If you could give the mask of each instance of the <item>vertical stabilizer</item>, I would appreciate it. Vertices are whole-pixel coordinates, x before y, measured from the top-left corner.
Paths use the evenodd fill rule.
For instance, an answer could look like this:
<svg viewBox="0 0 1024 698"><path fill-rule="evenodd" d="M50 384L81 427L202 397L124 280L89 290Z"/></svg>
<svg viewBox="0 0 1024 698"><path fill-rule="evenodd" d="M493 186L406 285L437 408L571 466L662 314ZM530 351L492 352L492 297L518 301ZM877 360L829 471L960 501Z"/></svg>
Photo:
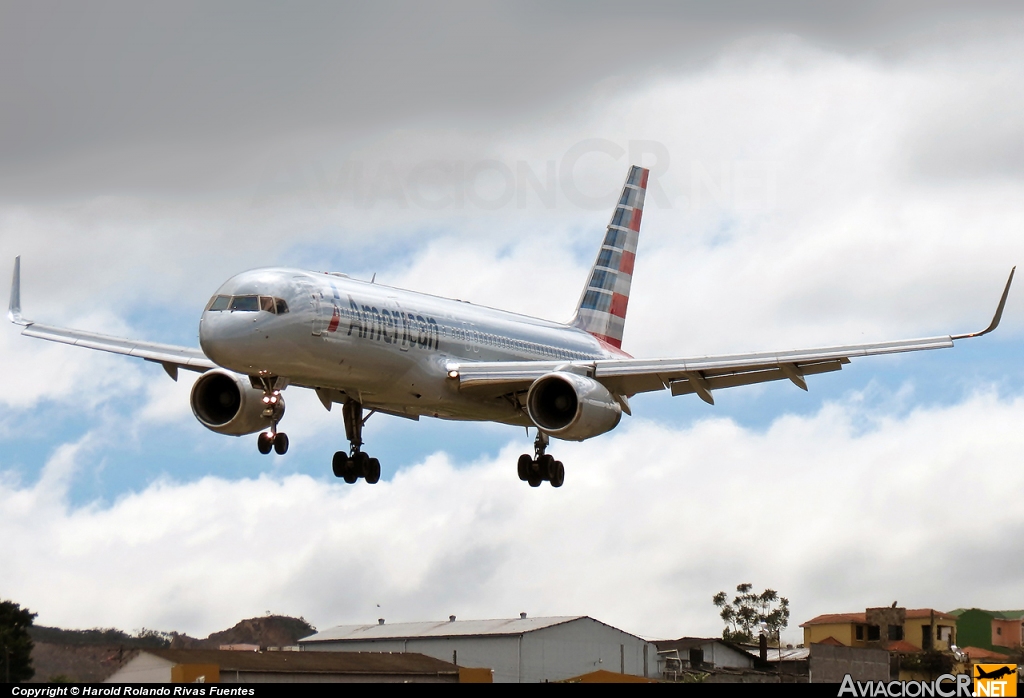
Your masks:
<svg viewBox="0 0 1024 698"><path fill-rule="evenodd" d="M605 234L604 240L571 324L591 334L617 349L621 348L623 332L649 170L636 166L632 166Z"/></svg>

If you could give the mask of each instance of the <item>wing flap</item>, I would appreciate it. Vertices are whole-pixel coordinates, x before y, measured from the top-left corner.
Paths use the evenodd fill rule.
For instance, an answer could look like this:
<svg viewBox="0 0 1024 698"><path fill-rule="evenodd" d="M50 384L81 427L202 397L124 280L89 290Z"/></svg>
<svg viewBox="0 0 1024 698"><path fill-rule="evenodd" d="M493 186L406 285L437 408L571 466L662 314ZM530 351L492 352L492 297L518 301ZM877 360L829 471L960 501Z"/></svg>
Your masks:
<svg viewBox="0 0 1024 698"><path fill-rule="evenodd" d="M704 381L709 390L747 385L778 380L792 379L781 365L780 367L760 369L744 372L725 373L714 377L705 377ZM812 375L840 370L848 360L836 360L799 366L802 375ZM691 378L687 377L676 380L671 380L668 386L673 396L681 395L698 392Z"/></svg>

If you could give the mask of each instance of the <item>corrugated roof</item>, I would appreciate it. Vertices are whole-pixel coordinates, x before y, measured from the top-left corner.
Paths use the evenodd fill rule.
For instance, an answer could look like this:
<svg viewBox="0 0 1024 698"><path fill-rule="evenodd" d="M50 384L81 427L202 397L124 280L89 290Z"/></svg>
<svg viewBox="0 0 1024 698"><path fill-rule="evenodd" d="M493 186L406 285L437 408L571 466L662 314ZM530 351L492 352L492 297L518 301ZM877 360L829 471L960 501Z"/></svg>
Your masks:
<svg viewBox="0 0 1024 698"><path fill-rule="evenodd" d="M545 617L505 619L450 621L432 621L422 622L361 625L343 625L334 627L299 640L300 644L330 641L355 640L392 640L430 637L485 636L517 635L568 622L581 619L588 616L566 616L562 617Z"/></svg>
<svg viewBox="0 0 1024 698"><path fill-rule="evenodd" d="M742 648L722 640L722 638L683 637L673 640L654 640L653 642L659 651L672 650L676 650L687 651L692 648L701 646L710 643L717 643L729 647L738 651L742 651Z"/></svg>
<svg viewBox="0 0 1024 698"><path fill-rule="evenodd" d="M809 655L809 647L797 647L781 648L770 646L767 649L767 658L769 662L788 661L794 661L807 659ZM760 646L745 643L736 646L757 659L760 657ZM829 640L836 644L841 645L841 643L830 637L817 644L831 644Z"/></svg>
<svg viewBox="0 0 1024 698"><path fill-rule="evenodd" d="M417 653L363 652L306 652L282 651L262 652L200 649L194 650L146 649L141 651L178 664L217 664L222 671L313 673L445 675L458 673L458 667L453 664Z"/></svg>

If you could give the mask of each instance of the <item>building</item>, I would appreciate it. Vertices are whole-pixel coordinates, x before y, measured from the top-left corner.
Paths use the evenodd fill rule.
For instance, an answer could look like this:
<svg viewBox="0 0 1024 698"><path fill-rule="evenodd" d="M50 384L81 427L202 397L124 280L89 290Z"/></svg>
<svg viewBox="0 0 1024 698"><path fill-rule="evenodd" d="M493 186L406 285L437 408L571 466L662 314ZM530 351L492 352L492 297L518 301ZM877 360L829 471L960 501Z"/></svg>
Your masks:
<svg viewBox="0 0 1024 698"><path fill-rule="evenodd" d="M259 652L228 650L190 650L144 649L104 681L110 683L190 683L198 680L208 683L280 683L284 682L321 683L372 682L378 683L397 682L460 683L460 669L453 664L419 654L398 654L374 652L340 652L306 653L290 651ZM470 673L466 678L480 680L479 676Z"/></svg>
<svg viewBox="0 0 1024 698"><path fill-rule="evenodd" d="M957 616L932 609L908 609L895 607L867 608L864 613L827 614L816 617L802 624L805 647L818 643L835 644L851 647L886 649L899 652L913 652L932 649L947 651L951 645L957 644Z"/></svg>
<svg viewBox="0 0 1024 698"><path fill-rule="evenodd" d="M383 619L376 624L338 626L299 640L299 647L307 654L323 651L417 652L465 667L487 667L493 670L493 682L534 682L559 681L601 670L654 678L658 672L656 647L643 639L585 616L549 617L528 618L522 613L520 618L458 621L453 615L445 622L385 623Z"/></svg>
<svg viewBox="0 0 1024 698"><path fill-rule="evenodd" d="M663 671L669 674L683 670L698 671L710 668L754 669L756 657L747 652L743 647L719 638L704 638L685 637L674 640L654 641L664 666Z"/></svg>
<svg viewBox="0 0 1024 698"><path fill-rule="evenodd" d="M1006 654L1014 650L1020 650L1024 644L1024 610L1006 611L992 611L973 608L969 609L956 609L950 613L956 618L958 644L963 647L977 648Z"/></svg>

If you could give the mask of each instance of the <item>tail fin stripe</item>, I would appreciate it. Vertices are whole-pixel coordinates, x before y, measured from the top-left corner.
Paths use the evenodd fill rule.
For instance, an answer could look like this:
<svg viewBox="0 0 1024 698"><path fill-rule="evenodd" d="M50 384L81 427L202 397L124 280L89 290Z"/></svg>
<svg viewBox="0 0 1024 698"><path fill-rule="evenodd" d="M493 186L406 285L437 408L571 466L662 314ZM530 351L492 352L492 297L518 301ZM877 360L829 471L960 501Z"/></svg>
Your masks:
<svg viewBox="0 0 1024 698"><path fill-rule="evenodd" d="M624 319L625 317L628 301L628 297L618 293L613 293L609 312L613 315Z"/></svg>
<svg viewBox="0 0 1024 698"><path fill-rule="evenodd" d="M628 251L623 251L621 254L621 259L618 268L620 272L632 276L636 254Z"/></svg>
<svg viewBox="0 0 1024 698"><path fill-rule="evenodd" d="M633 231L638 232L639 231L642 213L642 209L634 209L633 211L631 220L629 225L629 229Z"/></svg>

